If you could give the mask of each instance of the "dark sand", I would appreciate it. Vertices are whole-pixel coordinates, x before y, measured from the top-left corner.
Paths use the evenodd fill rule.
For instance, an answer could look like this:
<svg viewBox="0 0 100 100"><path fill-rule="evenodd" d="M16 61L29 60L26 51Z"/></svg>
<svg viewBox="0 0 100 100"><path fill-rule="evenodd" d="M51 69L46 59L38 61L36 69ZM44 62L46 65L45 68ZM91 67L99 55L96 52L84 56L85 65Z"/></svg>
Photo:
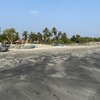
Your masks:
<svg viewBox="0 0 100 100"><path fill-rule="evenodd" d="M28 51L30 52L24 51L12 51L0 54L0 100L100 100L100 48L95 48L89 49L91 48L83 48L85 49L65 50L67 49L52 50L46 51L48 50L36 51Z"/></svg>

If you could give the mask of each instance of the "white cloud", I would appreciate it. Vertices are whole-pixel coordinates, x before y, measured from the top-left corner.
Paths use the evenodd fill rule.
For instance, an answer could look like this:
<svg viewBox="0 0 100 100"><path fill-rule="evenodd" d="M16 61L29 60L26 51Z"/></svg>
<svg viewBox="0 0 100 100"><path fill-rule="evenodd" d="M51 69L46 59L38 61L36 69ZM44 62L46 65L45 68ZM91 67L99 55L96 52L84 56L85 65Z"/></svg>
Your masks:
<svg viewBox="0 0 100 100"><path fill-rule="evenodd" d="M38 11L36 10L31 10L29 13L33 15L39 14L38 13Z"/></svg>

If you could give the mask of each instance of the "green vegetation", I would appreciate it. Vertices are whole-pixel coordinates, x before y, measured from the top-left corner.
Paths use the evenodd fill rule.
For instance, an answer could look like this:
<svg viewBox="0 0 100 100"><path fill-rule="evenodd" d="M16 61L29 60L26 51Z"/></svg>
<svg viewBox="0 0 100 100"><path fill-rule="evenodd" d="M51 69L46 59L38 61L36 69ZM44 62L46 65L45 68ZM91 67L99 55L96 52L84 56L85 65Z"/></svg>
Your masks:
<svg viewBox="0 0 100 100"><path fill-rule="evenodd" d="M19 34L14 28L6 29L0 34L0 42L2 42L6 40L10 42L9 43L13 44L14 43L16 42L14 41L21 40L25 41L27 40L31 43L36 43L41 44L39 43L44 44L66 44L77 43L81 43L96 42L100 42L100 38L84 37L79 36L81 35L74 35L70 38L68 38L66 33L61 31L58 31L54 26L51 30L47 28L45 28L42 32L42 33L39 32L35 33L37 32L32 32L28 33L28 31L24 31L22 34L22 40L19 36Z"/></svg>
<svg viewBox="0 0 100 100"><path fill-rule="evenodd" d="M17 40L19 39L19 33L17 32L16 31L14 28L9 28L11 29L7 29L3 31L3 34L0 34L0 42L3 42L5 40L9 41L10 44L12 44Z"/></svg>

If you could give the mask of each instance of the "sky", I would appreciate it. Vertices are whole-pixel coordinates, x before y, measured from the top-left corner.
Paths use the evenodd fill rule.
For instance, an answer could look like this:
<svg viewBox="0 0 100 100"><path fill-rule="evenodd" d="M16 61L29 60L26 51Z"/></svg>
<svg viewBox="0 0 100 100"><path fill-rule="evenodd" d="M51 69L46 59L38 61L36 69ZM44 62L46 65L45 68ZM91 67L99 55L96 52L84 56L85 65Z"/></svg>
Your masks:
<svg viewBox="0 0 100 100"><path fill-rule="evenodd" d="M1 30L3 30L7 28L12 28L12 27L16 29L16 31L20 32L21 35L23 31L27 31L32 32L30 31L36 32L40 32L46 27L50 28L55 27L59 30L57 31L63 31L67 33L69 37L75 34L79 34L83 36L89 36L96 37L100 37L100 0L0 0L0 24Z"/></svg>

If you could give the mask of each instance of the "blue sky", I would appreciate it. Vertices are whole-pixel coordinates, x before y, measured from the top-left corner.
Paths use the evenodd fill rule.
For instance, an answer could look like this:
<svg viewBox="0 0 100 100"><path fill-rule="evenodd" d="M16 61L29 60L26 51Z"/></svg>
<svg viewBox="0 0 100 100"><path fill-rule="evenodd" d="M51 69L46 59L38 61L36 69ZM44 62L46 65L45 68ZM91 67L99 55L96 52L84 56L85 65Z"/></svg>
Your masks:
<svg viewBox="0 0 100 100"><path fill-rule="evenodd" d="M30 31L37 31L35 32L41 31L46 27L51 28L55 26L58 30L61 30L66 32L70 36L72 36L74 34L79 34L83 36L99 36L100 38L100 0L0 0L0 26L2 29L14 27L18 32L19 30L20 34L25 30Z"/></svg>

